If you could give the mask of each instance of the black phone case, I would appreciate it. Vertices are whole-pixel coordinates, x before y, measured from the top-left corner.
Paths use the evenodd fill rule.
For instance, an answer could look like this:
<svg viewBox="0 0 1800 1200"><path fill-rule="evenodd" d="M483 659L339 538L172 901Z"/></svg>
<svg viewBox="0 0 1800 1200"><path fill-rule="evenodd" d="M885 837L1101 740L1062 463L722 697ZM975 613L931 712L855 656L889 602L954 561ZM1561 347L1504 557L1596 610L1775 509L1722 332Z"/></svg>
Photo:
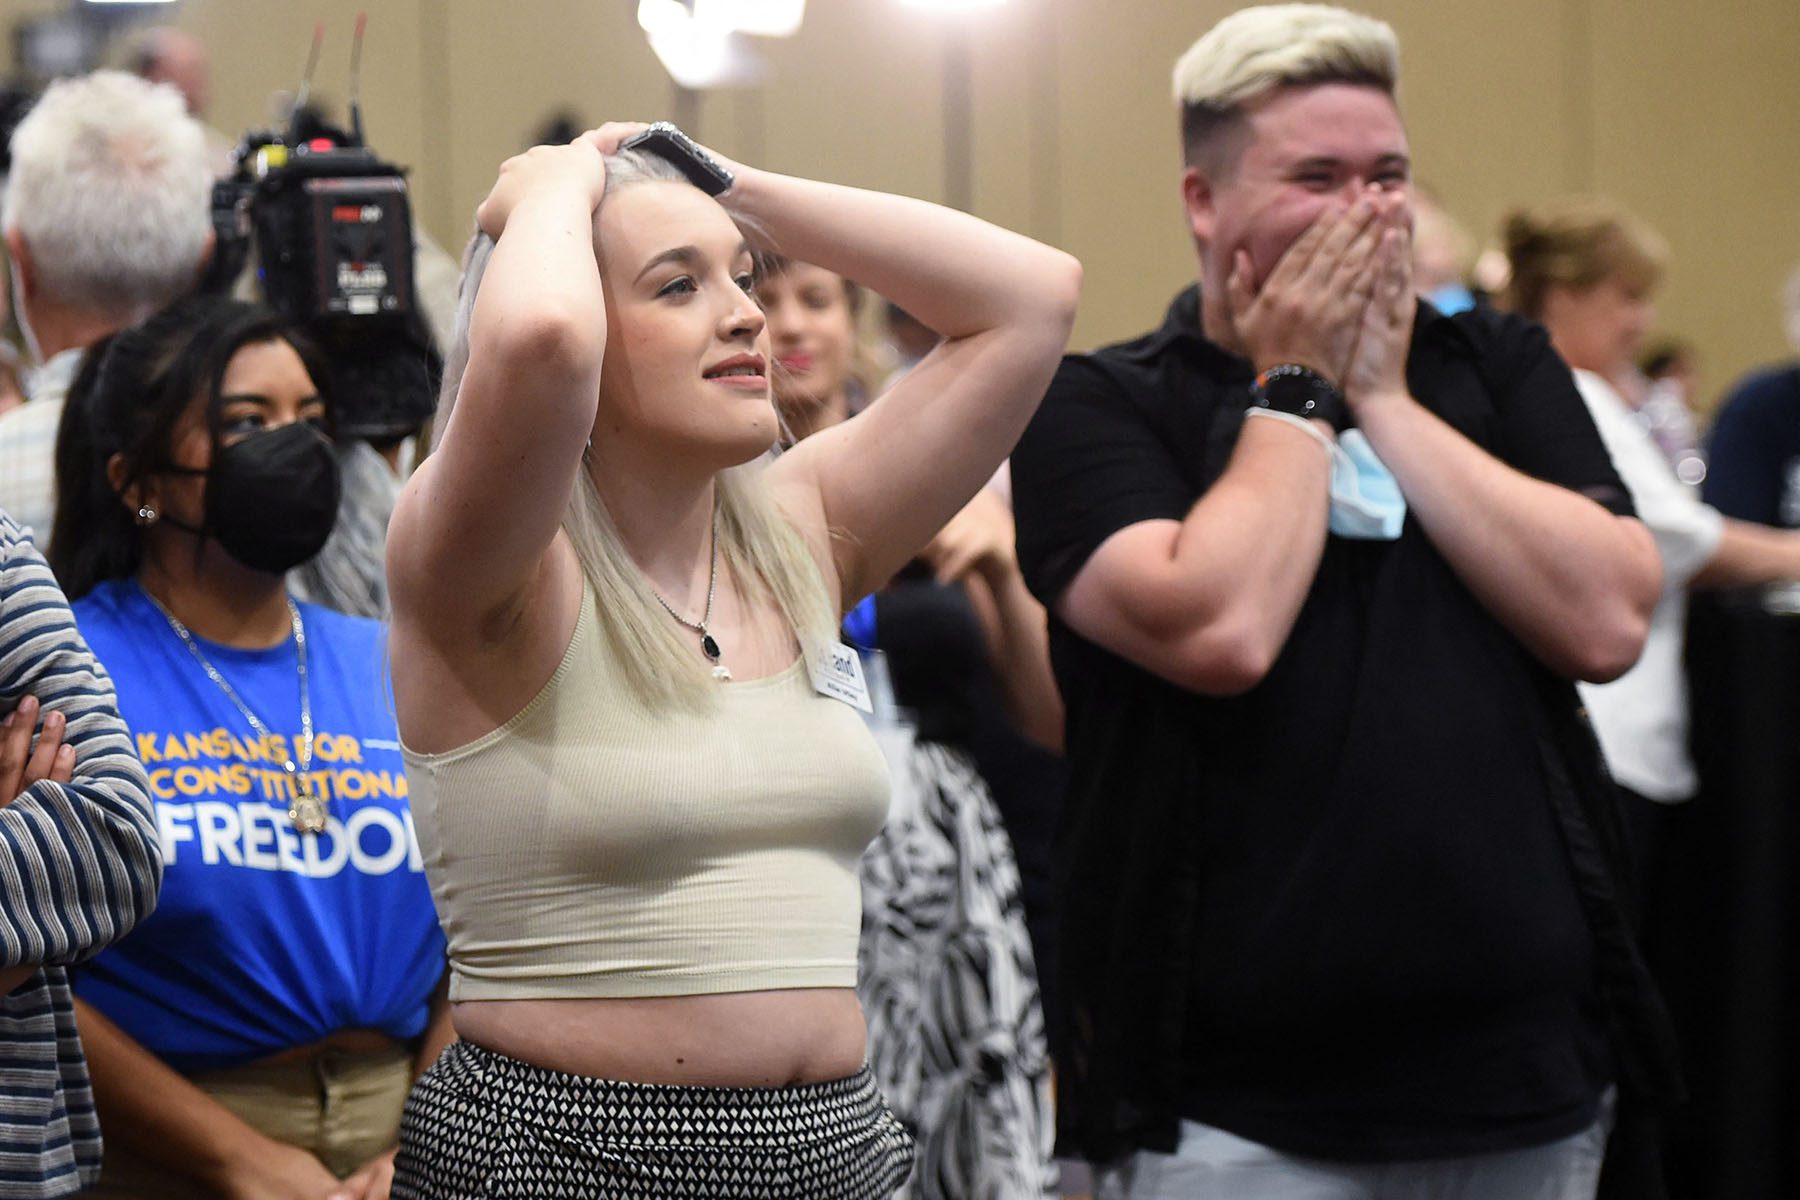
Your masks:
<svg viewBox="0 0 1800 1200"><path fill-rule="evenodd" d="M727 191L733 183L732 176L721 168L676 127L666 123L658 123L626 140L621 147L651 153L677 167L695 186L715 197Z"/></svg>

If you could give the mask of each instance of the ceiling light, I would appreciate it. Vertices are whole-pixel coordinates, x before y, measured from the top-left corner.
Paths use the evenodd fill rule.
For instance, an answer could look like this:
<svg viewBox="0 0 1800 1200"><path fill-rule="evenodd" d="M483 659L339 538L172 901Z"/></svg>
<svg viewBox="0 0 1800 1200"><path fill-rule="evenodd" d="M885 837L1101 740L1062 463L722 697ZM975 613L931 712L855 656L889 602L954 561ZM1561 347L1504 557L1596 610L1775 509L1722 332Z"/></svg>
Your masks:
<svg viewBox="0 0 1800 1200"><path fill-rule="evenodd" d="M952 13L964 13L1001 7L1007 0L901 0L909 7Z"/></svg>
<svg viewBox="0 0 1800 1200"><path fill-rule="evenodd" d="M736 33L767 37L789 37L797 32L803 20L806 0L693 0L693 20L711 25L729 28Z"/></svg>
<svg viewBox="0 0 1800 1200"><path fill-rule="evenodd" d="M687 6L680 0L639 0L637 19L641 29L652 36L684 30L689 26L692 16Z"/></svg>
<svg viewBox="0 0 1800 1200"><path fill-rule="evenodd" d="M762 81L766 67L741 35L785 36L798 28L805 0L692 0L692 8L686 0L639 0L637 18L658 58L678 86L691 89L750 85Z"/></svg>

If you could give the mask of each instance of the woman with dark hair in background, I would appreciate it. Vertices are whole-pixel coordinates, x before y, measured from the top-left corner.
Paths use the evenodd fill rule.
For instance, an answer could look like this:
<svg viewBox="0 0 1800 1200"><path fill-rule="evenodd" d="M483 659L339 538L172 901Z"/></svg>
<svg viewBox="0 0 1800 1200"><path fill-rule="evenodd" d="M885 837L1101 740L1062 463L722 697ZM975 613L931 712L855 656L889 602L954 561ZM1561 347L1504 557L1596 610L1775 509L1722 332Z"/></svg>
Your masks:
<svg viewBox="0 0 1800 1200"><path fill-rule="evenodd" d="M340 491L319 367L289 325L265 309L220 297L187 300L91 348L73 388L57 446L58 504L50 557L86 638L111 676L152 782L166 862L161 905L133 936L83 967L75 982L77 1017L106 1134L104 1176L95 1195L118 1197L386 1197L403 1101L416 1074L451 1036L438 993L445 953L421 870L387 690L379 625L290 599L283 576L317 552L332 528Z"/></svg>
<svg viewBox="0 0 1800 1200"><path fill-rule="evenodd" d="M449 937L457 1043L420 1082L409 1102L396 1193L439 1200L485 1195L882 1198L906 1179L911 1149L865 1068L865 1024L856 999L857 861L888 807L887 770L851 702L865 701L855 654L834 642L843 607L885 580L969 500L1015 442L1053 370L1072 321L1080 270L1069 257L966 216L921 202L780 176L685 153L665 130L661 144L687 167L619 143L637 127L616 125L509 160L479 211L435 451L410 481L390 533L395 688L431 878ZM779 428L769 392L770 349L747 234L871 282L946 331L945 345L858 419L819 434L765 465Z"/></svg>
<svg viewBox="0 0 1800 1200"><path fill-rule="evenodd" d="M1044 611L1025 589L1016 560L1011 512L993 486L984 488L896 578L855 606L846 624L850 639L885 664L904 737L881 739L896 784L887 823L859 865L864 903L858 987L869 1022L870 1065L889 1102L914 1131L919 1148L909 1194L922 1200L977 1196L1000 1200L1042 1196L1053 1177L1049 1058L1040 985L1052 941L1047 908L1049 844L1064 780L1060 758L1061 704L1049 672ZM866 403L856 318L865 294L854 282L816 265L769 255L761 259L756 296L767 317L776 366L772 381L777 408L795 441L837 425Z"/></svg>

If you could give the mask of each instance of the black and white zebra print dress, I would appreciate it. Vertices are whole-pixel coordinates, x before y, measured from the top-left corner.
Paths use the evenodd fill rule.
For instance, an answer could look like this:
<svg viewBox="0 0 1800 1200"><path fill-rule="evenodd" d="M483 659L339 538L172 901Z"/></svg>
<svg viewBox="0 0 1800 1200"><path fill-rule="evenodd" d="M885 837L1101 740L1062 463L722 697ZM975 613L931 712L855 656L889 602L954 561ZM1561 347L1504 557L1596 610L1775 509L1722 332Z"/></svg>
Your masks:
<svg viewBox="0 0 1800 1200"><path fill-rule="evenodd" d="M888 821L862 860L863 915L859 991L868 1020L870 1065L889 1107L912 1129L918 1145L912 1177L897 1195L912 1200L1032 1200L1053 1194L1052 1146L1054 1133L1046 1030L1013 852L987 786L966 753L918 738L909 727L898 725L876 730L893 773L894 802Z"/></svg>

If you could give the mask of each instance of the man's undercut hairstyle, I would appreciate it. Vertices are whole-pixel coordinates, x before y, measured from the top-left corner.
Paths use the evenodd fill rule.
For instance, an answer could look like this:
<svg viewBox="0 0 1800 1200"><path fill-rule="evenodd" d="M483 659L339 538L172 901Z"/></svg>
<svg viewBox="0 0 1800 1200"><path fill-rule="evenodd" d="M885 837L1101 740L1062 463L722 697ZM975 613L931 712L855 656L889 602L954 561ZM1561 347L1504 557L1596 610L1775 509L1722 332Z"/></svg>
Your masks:
<svg viewBox="0 0 1800 1200"><path fill-rule="evenodd" d="M52 83L14 132L11 142L12 163L0 215L5 231L18 231L29 248L36 286L47 298L87 311L135 321L187 294L195 285L210 230L211 173L203 129L188 113L179 91L117 71L98 71L86 76Z"/></svg>
<svg viewBox="0 0 1800 1200"><path fill-rule="evenodd" d="M1238 124L1245 106L1281 88L1337 83L1375 87L1393 97L1398 86L1399 58L1397 37L1387 23L1331 5L1285 4L1242 9L1225 18L1194 43L1176 63L1173 78L1175 100L1181 111L1184 162L1216 174L1231 169L1237 154L1225 152L1230 128Z"/></svg>

